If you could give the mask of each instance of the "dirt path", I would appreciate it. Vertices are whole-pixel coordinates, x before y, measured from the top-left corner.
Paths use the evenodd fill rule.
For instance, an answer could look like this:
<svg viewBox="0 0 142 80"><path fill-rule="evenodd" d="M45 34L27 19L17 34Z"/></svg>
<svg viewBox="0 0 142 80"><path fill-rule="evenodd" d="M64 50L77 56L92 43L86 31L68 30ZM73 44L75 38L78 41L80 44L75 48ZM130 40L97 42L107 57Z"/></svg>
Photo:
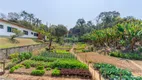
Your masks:
<svg viewBox="0 0 142 80"><path fill-rule="evenodd" d="M107 63L115 65L120 68L127 69L131 71L132 71L133 74L137 76L142 76L142 61L138 61L132 60L122 59L113 57L101 55L97 53L93 52L90 52L86 53L79 53L77 54L84 62L85 60L90 61L96 63L100 62L105 63Z"/></svg>

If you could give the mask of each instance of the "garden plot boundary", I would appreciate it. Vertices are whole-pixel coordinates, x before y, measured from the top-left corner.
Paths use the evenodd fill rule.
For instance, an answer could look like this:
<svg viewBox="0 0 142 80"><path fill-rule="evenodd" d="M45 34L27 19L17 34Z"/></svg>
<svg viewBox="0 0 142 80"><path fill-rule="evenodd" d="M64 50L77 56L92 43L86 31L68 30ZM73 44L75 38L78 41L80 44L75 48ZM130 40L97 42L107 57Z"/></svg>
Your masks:
<svg viewBox="0 0 142 80"><path fill-rule="evenodd" d="M78 60L81 62L86 64L87 65L88 65L89 70L92 76L92 80L104 80L104 79L101 75L100 73L99 75L99 72L95 70L94 71L93 65L89 63L82 60L81 59L78 55L74 53L74 49L75 45L74 44L70 51L72 55L73 54L77 59Z"/></svg>
<svg viewBox="0 0 142 80"><path fill-rule="evenodd" d="M31 52L37 49L40 49L47 46L47 44L36 44L32 45L20 46L16 47L6 48L1 48L0 51L0 59L3 59L8 58L9 55L13 53L17 53L26 52Z"/></svg>

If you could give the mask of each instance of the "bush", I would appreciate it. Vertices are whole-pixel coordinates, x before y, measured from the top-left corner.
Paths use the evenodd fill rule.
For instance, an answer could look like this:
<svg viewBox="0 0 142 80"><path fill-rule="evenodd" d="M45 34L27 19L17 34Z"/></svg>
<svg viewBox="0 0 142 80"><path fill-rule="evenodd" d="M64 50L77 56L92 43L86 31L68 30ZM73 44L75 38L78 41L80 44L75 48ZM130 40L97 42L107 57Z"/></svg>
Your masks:
<svg viewBox="0 0 142 80"><path fill-rule="evenodd" d="M31 75L37 76L41 76L45 74L45 71L43 70L33 70L31 73Z"/></svg>
<svg viewBox="0 0 142 80"><path fill-rule="evenodd" d="M59 71L56 67L52 72L52 76L59 76L60 74L60 69Z"/></svg>
<svg viewBox="0 0 142 80"><path fill-rule="evenodd" d="M47 71L51 70L51 68L46 68Z"/></svg>
<svg viewBox="0 0 142 80"><path fill-rule="evenodd" d="M10 56L10 59L18 58L19 53L18 55L18 53L14 53L10 54L9 58Z"/></svg>
<svg viewBox="0 0 142 80"><path fill-rule="evenodd" d="M40 70L44 70L44 66L39 66L35 69Z"/></svg>

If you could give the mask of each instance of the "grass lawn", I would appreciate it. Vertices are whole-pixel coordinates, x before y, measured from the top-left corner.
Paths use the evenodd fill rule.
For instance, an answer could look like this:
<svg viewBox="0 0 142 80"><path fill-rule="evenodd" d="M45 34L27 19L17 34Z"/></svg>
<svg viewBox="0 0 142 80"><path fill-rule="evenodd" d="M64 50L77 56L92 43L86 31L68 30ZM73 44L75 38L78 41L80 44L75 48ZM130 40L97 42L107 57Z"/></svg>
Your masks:
<svg viewBox="0 0 142 80"><path fill-rule="evenodd" d="M30 39L18 38L15 39L19 42L17 43L13 43L9 41L9 38L0 37L0 48L6 48L20 46L29 45L34 44L38 44L40 43L33 41L35 40Z"/></svg>

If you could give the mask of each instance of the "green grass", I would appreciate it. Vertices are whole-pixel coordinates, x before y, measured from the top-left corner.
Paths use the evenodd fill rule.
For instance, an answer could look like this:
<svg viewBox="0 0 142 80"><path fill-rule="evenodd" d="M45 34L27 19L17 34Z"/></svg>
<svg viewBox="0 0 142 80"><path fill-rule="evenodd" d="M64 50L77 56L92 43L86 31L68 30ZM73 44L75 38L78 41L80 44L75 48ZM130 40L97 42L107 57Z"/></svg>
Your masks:
<svg viewBox="0 0 142 80"><path fill-rule="evenodd" d="M21 38L17 38L15 39L19 42L15 43L10 42L9 38L0 37L0 48L6 48L15 47L28 45L37 44L41 44L39 42L35 42L35 41L31 39Z"/></svg>

